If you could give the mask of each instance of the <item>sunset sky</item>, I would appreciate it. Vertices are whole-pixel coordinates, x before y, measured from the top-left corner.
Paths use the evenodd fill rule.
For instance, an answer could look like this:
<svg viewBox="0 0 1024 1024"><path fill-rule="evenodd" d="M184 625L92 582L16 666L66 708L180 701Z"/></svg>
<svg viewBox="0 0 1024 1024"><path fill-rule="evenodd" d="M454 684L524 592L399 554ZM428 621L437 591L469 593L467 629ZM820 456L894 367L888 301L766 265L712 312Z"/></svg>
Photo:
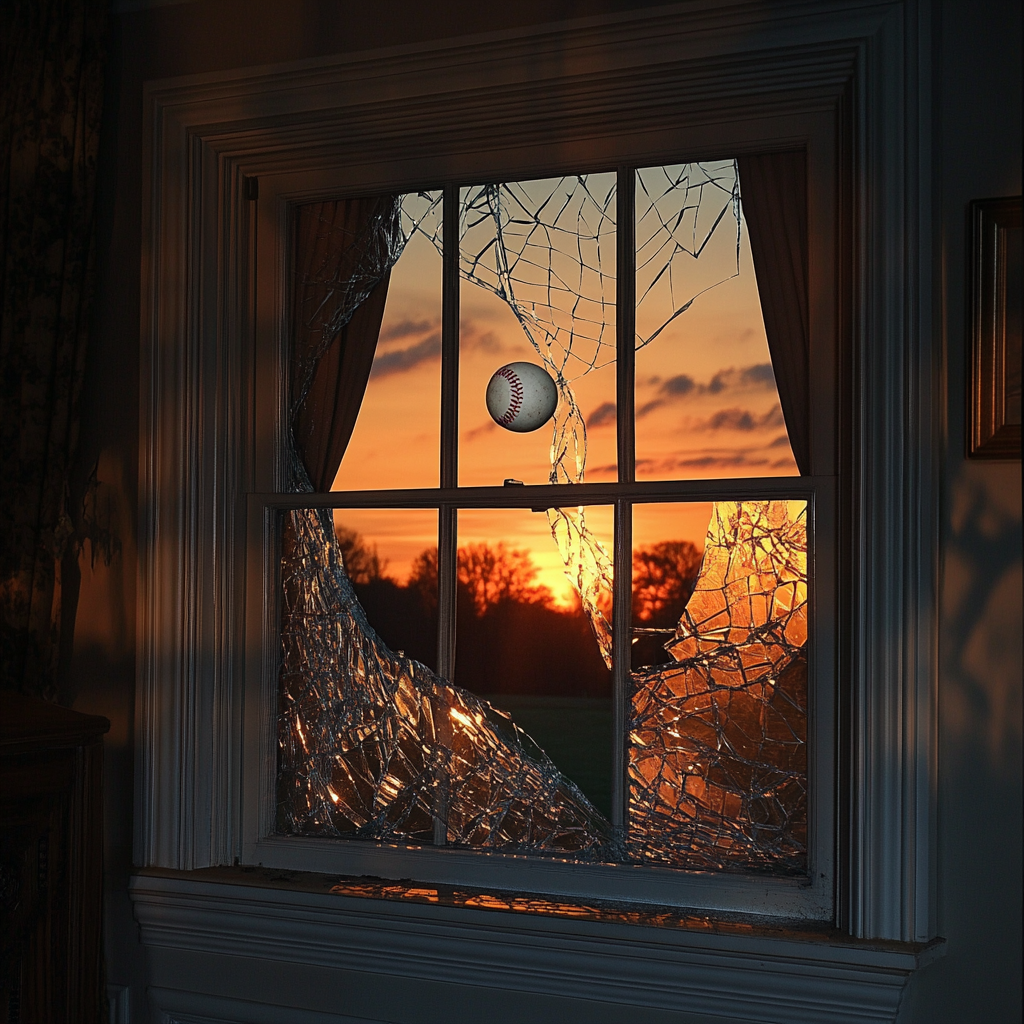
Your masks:
<svg viewBox="0 0 1024 1024"><path fill-rule="evenodd" d="M641 480L792 475L797 473L779 405L744 224L738 276L709 289L636 355L636 477ZM429 240L416 233L394 267L374 367L353 435L333 489L433 487L439 483L441 258ZM550 468L551 424L525 435L509 432L493 423L483 402L487 381L498 367L518 359L541 363L512 310L498 297L463 279L461 288L459 446L460 485L500 485L506 477L546 484ZM646 339L681 301L735 272L736 222L727 216L698 260L679 254L637 309L637 334ZM521 510L463 511L458 515L459 544L503 540L508 546L527 549L540 569L539 579L564 603L571 593L544 515ZM338 511L335 520L362 534L389 561L388 573L403 581L416 554L436 543L436 513L428 511ZM616 479L615 368L612 361L571 383L587 425L588 449L585 479L592 482ZM639 546L669 539L688 539L702 547L711 507L707 502L639 506L634 513L634 543ZM638 297L645 294L659 262L644 267L653 250L645 249L652 209L638 225ZM612 512L609 507L587 509L587 523L611 553ZM614 244L601 247L601 271L614 296ZM643 210L644 185L655 189L661 169L652 169L638 189L638 212ZM656 203L663 219L670 219L673 194ZM601 195L605 176L592 175L591 191ZM603 336L614 342L614 321Z"/></svg>

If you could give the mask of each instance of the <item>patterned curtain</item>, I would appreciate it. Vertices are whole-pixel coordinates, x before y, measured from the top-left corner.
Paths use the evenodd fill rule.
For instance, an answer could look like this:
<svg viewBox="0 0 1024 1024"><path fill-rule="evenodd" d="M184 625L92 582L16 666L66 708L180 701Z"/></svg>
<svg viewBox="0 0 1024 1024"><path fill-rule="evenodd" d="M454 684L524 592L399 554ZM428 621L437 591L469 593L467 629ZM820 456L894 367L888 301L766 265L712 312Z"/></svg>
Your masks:
<svg viewBox="0 0 1024 1024"><path fill-rule="evenodd" d="M109 0L3 0L0 11L0 339L0 686L53 699L62 625L61 563L73 534L68 498L68 475L77 440L79 394L82 381L91 292L94 239L93 213L103 84L104 47Z"/></svg>

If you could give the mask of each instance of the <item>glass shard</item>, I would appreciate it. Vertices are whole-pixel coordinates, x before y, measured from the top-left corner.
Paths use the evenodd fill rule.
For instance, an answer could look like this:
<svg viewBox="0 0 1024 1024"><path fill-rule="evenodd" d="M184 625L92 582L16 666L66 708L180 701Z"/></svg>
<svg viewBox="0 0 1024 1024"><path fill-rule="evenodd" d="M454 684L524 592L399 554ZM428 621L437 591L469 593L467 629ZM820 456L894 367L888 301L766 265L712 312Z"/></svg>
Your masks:
<svg viewBox="0 0 1024 1024"><path fill-rule="evenodd" d="M634 860L693 868L803 872L806 868L807 792L806 723L807 555L806 502L742 501L716 503L708 530L700 572L690 598L666 650L675 661L632 672L627 850Z"/></svg>

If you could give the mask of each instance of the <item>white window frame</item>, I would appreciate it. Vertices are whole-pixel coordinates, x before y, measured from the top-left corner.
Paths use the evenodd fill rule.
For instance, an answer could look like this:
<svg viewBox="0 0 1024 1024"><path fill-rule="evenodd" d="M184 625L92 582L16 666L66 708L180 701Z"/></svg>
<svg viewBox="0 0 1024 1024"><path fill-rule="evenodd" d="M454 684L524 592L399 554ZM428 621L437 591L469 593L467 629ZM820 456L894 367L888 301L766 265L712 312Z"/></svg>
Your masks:
<svg viewBox="0 0 1024 1024"><path fill-rule="evenodd" d="M846 686L838 719L836 808L838 927L852 938L923 943L935 936L936 571L941 357L933 320L929 85L930 12L915 4L826 2L727 7L703 2L502 35L146 85L148 162L143 216L138 655L135 861L140 867L181 872L235 861L247 850L246 739L269 709L245 697L248 495L277 490L259 457L260 441L280 432L256 415L280 400L258 376L254 339L277 332L281 313L262 301L256 322L250 280L256 233L250 230L247 179L286 183L269 191L295 200L335 191L341 171L350 187L377 191L419 180L464 176L470 164L481 177L521 177L558 166L614 166L616 146L628 148L631 163L677 151L688 159L723 157L720 125L749 152L830 141L835 177L852 194L851 224L837 228L836 253L850 261L850 290L840 298L850 322L850 356L837 370L849 408L849 472L840 480L836 506L849 589L840 593L837 647ZM288 175L302 175L302 187L288 191Z"/></svg>

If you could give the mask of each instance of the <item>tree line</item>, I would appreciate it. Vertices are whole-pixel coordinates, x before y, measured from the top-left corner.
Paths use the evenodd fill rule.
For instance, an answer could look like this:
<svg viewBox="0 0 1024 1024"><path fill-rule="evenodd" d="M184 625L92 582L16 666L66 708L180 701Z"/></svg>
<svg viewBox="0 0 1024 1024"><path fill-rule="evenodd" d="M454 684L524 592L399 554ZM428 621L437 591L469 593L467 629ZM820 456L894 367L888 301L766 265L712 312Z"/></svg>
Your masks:
<svg viewBox="0 0 1024 1024"><path fill-rule="evenodd" d="M483 695L519 694L577 697L610 697L612 676L602 659L588 620L579 603L569 609L557 606L550 589L537 581L538 571L528 552L504 544L482 542L459 547L457 555L455 683ZM357 533L339 526L336 531L346 571L374 629L391 648L436 668L438 579L436 547L424 550L414 561L406 582L401 582L388 572L388 562ZM699 569L701 553L691 542L678 539L636 549L633 558L633 623L638 629L672 630L691 592ZM639 633L632 648L633 668L668 660L661 647L668 635Z"/></svg>

